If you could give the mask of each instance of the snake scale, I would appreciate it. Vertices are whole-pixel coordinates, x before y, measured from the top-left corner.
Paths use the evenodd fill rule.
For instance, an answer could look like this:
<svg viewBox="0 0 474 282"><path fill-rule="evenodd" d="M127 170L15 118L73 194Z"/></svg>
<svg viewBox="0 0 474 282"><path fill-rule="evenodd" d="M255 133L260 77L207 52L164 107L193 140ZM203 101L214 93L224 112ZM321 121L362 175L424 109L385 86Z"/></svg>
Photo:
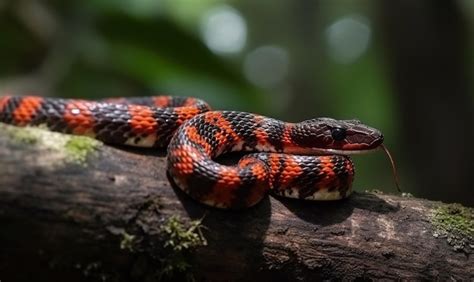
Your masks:
<svg viewBox="0 0 474 282"><path fill-rule="evenodd" d="M249 208L259 202L270 190L275 194L286 197L310 200L335 200L345 198L351 193L354 176L354 165L347 155L367 152L382 146L383 136L380 131L363 124L357 120L336 120L329 118L318 118L296 123L289 123L251 113L232 111L212 111L207 103L196 98L165 96L107 99L99 101L58 99L33 96L2 96L0 100L0 122L21 126L45 126L51 130L64 133L89 136L110 144L148 147L167 148L167 169L169 175L180 189L199 202L210 206L227 209ZM233 151L251 152L240 159L237 165L225 165L215 161L218 156Z"/></svg>

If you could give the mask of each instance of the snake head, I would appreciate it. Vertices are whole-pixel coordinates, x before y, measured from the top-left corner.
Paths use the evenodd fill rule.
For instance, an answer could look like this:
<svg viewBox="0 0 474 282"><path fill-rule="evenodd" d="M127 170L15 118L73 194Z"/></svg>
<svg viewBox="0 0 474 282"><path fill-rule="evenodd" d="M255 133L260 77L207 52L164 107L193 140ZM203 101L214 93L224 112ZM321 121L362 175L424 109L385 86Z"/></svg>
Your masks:
<svg viewBox="0 0 474 282"><path fill-rule="evenodd" d="M337 120L329 118L318 118L301 122L296 124L292 133L292 139L299 146L311 149L314 153L325 154L357 154L376 149L383 143L383 134L378 130L362 123L358 120Z"/></svg>

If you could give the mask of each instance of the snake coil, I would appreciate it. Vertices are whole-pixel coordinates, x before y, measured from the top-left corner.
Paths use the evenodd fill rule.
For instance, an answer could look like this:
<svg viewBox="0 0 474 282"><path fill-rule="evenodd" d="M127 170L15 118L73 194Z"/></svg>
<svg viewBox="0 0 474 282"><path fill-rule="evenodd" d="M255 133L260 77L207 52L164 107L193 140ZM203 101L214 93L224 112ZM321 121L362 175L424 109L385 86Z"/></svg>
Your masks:
<svg viewBox="0 0 474 282"><path fill-rule="evenodd" d="M0 98L0 122L21 126L35 126L44 125L51 130L71 134L83 135L98 139L105 143L131 146L167 148L167 165L168 173L180 189L201 203L220 208L243 208L255 205L271 190L275 194L286 197L313 200L335 200L345 198L350 194L354 175L354 165L347 155L367 152L380 147L384 136L377 130L367 126L356 120L336 120L328 118L319 118L296 123L289 123L251 113L231 111L212 111L207 103L195 98L164 96L133 98L121 98L98 101L58 99L30 96L5 96ZM219 155L236 151L254 152L244 156L235 166L224 165L214 161Z"/></svg>

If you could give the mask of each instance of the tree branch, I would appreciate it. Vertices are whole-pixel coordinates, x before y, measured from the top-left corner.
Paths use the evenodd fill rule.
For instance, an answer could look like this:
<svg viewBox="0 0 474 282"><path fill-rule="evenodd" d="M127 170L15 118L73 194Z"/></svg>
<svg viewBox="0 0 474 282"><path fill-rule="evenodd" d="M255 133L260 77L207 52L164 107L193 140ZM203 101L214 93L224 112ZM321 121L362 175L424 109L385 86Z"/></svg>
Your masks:
<svg viewBox="0 0 474 282"><path fill-rule="evenodd" d="M440 234L433 224L433 213L444 204L420 199L369 193L356 193L346 200L337 202L307 202L280 198L268 197L255 207L241 212L212 209L197 203L170 185L165 172L166 158L161 151L109 147L91 139L53 133L40 129L22 129L0 124L0 280L10 281L45 280L92 280L125 281L133 280L146 281L183 278L211 281L271 280L275 281L355 278L419 280L470 280L474 279L473 260L469 253L473 238L459 238L457 248L464 251L455 251ZM472 210L467 209L468 213L472 217Z"/></svg>

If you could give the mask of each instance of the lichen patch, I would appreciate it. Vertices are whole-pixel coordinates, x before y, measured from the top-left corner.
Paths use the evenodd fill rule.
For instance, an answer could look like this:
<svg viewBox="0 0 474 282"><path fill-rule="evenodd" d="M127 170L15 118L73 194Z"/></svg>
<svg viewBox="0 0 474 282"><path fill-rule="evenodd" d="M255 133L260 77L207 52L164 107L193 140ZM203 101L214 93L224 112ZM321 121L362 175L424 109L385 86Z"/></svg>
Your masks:
<svg viewBox="0 0 474 282"><path fill-rule="evenodd" d="M462 251L469 254L474 250L474 209L463 206L459 204L441 204L433 210L430 219L431 223L434 228L433 236L437 238L445 238L449 245L453 247L454 250L458 251Z"/></svg>
<svg viewBox="0 0 474 282"><path fill-rule="evenodd" d="M381 231L380 233L379 231L379 236L387 240L397 240L398 237L395 231L395 225L393 221L387 218L381 216L377 218L377 223Z"/></svg>
<svg viewBox="0 0 474 282"><path fill-rule="evenodd" d="M35 149L49 152L47 153L40 153L34 156L34 163L43 166L49 166L67 163L73 163L85 166L87 165L87 158L96 151L102 144L101 142L91 138L82 136L77 136L52 132L41 127L17 127L0 123L0 132L3 132L10 137L13 142L23 146L31 146Z"/></svg>
<svg viewBox="0 0 474 282"><path fill-rule="evenodd" d="M71 138L65 142L64 147L65 151L67 154L67 158L71 161L79 164L86 165L87 163L87 156L91 154L96 151L97 147L101 145L100 142L88 137L78 136L71 136Z"/></svg>

